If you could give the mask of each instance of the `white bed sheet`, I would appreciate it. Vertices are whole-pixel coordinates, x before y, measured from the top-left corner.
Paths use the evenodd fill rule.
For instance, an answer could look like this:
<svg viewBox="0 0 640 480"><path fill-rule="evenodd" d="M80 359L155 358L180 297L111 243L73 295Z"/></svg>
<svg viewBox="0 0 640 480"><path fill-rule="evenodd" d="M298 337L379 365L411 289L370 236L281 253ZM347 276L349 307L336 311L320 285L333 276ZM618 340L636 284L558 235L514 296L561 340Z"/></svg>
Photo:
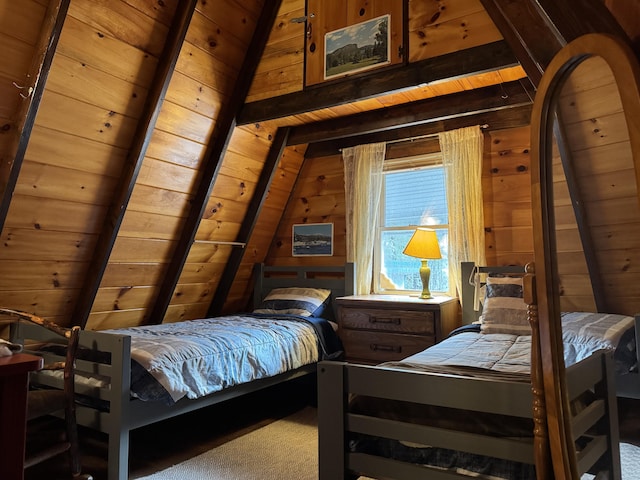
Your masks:
<svg viewBox="0 0 640 480"><path fill-rule="evenodd" d="M530 373L531 336L521 336L506 334L489 334L477 332L465 332L450 337L428 349L406 358L402 362L433 365L464 367L473 367L507 373ZM634 327L634 318L629 316L595 313L571 312L562 314L565 365L569 366L589 356L595 351L602 349L615 350L626 331Z"/></svg>

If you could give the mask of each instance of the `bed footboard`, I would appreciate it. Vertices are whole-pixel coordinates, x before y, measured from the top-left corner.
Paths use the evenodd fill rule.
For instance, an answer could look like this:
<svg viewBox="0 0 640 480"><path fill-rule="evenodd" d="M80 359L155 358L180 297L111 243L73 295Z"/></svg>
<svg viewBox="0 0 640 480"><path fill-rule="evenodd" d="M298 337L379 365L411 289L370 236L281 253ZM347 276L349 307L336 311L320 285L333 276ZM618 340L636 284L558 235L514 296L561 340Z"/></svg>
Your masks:
<svg viewBox="0 0 640 480"><path fill-rule="evenodd" d="M593 395L593 400L585 409L572 413L571 420L573 436L576 443L576 451L578 470L581 474L587 472L594 474L601 472L609 475L601 477L616 480L621 480L621 474L619 436L619 429L613 356L612 352L599 351L582 361L567 368L566 373L566 378L569 401L573 403L587 392Z"/></svg>
<svg viewBox="0 0 640 480"><path fill-rule="evenodd" d="M636 361L635 370L616 377L616 381L617 395L625 398L640 399L640 313L635 316L635 351Z"/></svg>
<svg viewBox="0 0 640 480"><path fill-rule="evenodd" d="M434 480L470 477L452 470L440 470L420 464L404 462L364 452L351 451L349 440L353 435L366 435L465 452L531 465L535 463L532 431L530 437L508 438L417 424L410 420L390 419L388 415L363 414L350 412L350 400L356 396L361 396L413 402L418 404L444 407L532 419L532 397L530 384L526 382L481 379L451 375L404 371L390 368L350 364L339 362L320 362L318 371L319 480L350 480L360 475L401 480L415 480L427 477ZM611 355L600 352L566 371L572 399L578 399L586 390L595 393L596 399L572 419L576 439L580 436L578 462L581 473L608 470L611 479L620 479L620 470L616 404Z"/></svg>
<svg viewBox="0 0 640 480"><path fill-rule="evenodd" d="M231 387L194 400L184 398L172 405L168 405L161 402L146 402L132 398L130 389L131 379L131 340L130 336L94 331L81 331L80 336L80 352L76 364L76 394L78 401L76 412L78 424L108 434L108 480L127 480L129 476L129 451L131 430L145 426L274 385L316 372L316 364L311 364L274 376ZM11 326L11 341L36 348L59 341L49 331L35 324L17 323ZM36 382L53 388L62 388L62 379L45 374L37 373L31 378ZM46 352L46 356L53 362L59 356L59 352ZM38 349L37 354L44 353Z"/></svg>
<svg viewBox="0 0 640 480"><path fill-rule="evenodd" d="M110 480L123 480L128 478L129 433L130 417L129 413L131 366L130 350L131 340L128 336L102 333L93 331L84 331L80 333L78 358L76 362L76 378L75 391L79 401L76 407L77 424L108 434L108 468ZM38 325L19 322L11 325L11 340L24 345L27 351L32 347L34 353L45 356L50 362L62 357L57 350L43 351L42 345L51 345L59 340L52 337L48 331ZM54 388L62 388L62 378L49 375L45 373L35 372L31 377L31 382Z"/></svg>
<svg viewBox="0 0 640 480"><path fill-rule="evenodd" d="M522 418L531 418L532 406L530 385L524 382L494 381L473 378L405 371L393 369L336 362L321 362L318 369L319 397L318 415L319 429L320 480L339 480L352 478L353 473L375 477L412 480L424 478L426 467L430 479L451 479L453 472L434 469L421 465L402 462L365 453L351 452L347 443L351 434L362 434L475 453L524 463L533 464L533 437L513 439L486 436L475 433L418 425L409 421L401 421L350 412L348 402L351 396L360 395L391 400L408 401L421 404L509 415Z"/></svg>

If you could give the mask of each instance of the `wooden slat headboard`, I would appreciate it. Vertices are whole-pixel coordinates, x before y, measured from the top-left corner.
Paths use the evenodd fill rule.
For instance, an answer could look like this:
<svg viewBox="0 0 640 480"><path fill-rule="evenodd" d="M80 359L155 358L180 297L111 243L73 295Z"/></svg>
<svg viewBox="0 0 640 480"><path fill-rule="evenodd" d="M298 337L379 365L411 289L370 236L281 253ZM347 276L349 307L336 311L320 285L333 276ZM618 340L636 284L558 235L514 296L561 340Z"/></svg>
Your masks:
<svg viewBox="0 0 640 480"><path fill-rule="evenodd" d="M461 262L462 296L461 302L462 310L462 325L470 324L478 320L482 312L480 307L479 311L474 310L474 304L475 286L472 282L474 273L495 274L524 274L525 270L524 266L513 265L507 266L478 266L473 262Z"/></svg>
<svg viewBox="0 0 640 480"><path fill-rule="evenodd" d="M260 304L262 300L273 288L296 287L323 288L331 290L332 304L335 297L353 295L355 288L354 263L347 263L340 266L267 266L263 264L256 264L254 268L254 286L253 303L254 307Z"/></svg>

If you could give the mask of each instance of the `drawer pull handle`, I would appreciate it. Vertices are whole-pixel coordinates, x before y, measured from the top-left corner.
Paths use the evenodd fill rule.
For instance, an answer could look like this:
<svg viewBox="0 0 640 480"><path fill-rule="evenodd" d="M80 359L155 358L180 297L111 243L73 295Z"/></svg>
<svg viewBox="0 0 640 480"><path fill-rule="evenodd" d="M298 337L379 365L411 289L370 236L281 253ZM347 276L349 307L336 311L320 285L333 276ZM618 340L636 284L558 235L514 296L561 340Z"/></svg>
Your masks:
<svg viewBox="0 0 640 480"><path fill-rule="evenodd" d="M388 324L400 325L401 323L401 319L396 317L394 318L386 318L370 317L369 320L370 323L375 324L375 323Z"/></svg>
<svg viewBox="0 0 640 480"><path fill-rule="evenodd" d="M402 349L402 346L384 345L374 344L370 344L370 349L374 351L384 351L388 352L401 353Z"/></svg>

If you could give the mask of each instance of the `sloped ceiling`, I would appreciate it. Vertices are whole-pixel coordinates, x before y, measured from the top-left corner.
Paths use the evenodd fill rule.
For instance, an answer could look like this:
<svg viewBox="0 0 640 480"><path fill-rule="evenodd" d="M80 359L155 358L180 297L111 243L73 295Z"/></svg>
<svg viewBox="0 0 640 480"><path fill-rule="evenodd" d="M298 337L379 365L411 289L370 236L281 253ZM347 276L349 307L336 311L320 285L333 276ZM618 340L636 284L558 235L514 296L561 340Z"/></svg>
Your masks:
<svg viewBox="0 0 640 480"><path fill-rule="evenodd" d="M584 29L621 30L599 0L585 0L573 12L552 2L485 0L408 2L410 51L415 52L408 66L303 90L304 24L290 21L305 15L304 0L275 2L227 0L154 3L141 0L31 0L23 2L0 0L2 53L1 151L2 227L0 303L42 315L63 324L78 324L93 329L196 318L215 311L241 309L246 302L252 263L263 261L307 149L320 153L365 140L370 134L409 137L455 126L456 116L491 115L489 123L525 121L537 76L556 48ZM28 96L10 84L34 87ZM473 110L451 111L451 105L467 106ZM557 29L542 29L550 17Z"/></svg>

